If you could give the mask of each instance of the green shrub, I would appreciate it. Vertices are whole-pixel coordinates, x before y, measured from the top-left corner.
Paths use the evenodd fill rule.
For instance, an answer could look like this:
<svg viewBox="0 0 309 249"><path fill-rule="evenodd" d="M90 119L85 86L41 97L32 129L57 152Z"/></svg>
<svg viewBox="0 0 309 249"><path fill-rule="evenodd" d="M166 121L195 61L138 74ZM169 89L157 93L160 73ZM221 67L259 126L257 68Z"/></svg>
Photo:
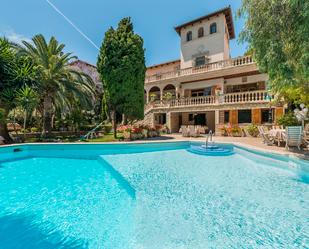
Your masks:
<svg viewBox="0 0 309 249"><path fill-rule="evenodd" d="M232 127L231 130L232 136L238 137L242 136L242 129L240 127L236 126Z"/></svg>
<svg viewBox="0 0 309 249"><path fill-rule="evenodd" d="M257 137L259 133L258 128L255 124L251 124L245 128L247 129L247 130L250 136L255 137Z"/></svg>
<svg viewBox="0 0 309 249"><path fill-rule="evenodd" d="M221 129L221 136L228 136L228 128L225 126L224 125Z"/></svg>
<svg viewBox="0 0 309 249"><path fill-rule="evenodd" d="M104 130L104 133L107 134L111 132L112 130L112 125L111 124L107 124L103 126Z"/></svg>
<svg viewBox="0 0 309 249"><path fill-rule="evenodd" d="M277 120L277 122L279 125L283 125L284 127L289 126L295 126L300 124L296 117L295 116L293 112L289 112L285 114Z"/></svg>
<svg viewBox="0 0 309 249"><path fill-rule="evenodd" d="M1 109L0 107L0 121L4 121L5 120L4 113L4 109Z"/></svg>
<svg viewBox="0 0 309 249"><path fill-rule="evenodd" d="M35 127L32 127L31 129L31 133L32 131L34 133L39 131L39 129Z"/></svg>

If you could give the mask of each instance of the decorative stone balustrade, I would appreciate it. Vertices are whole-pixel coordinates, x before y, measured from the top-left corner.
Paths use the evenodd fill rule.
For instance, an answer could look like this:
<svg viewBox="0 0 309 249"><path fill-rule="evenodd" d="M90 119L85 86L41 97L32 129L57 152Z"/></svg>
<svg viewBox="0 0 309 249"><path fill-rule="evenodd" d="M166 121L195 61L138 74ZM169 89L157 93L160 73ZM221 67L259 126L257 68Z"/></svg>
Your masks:
<svg viewBox="0 0 309 249"><path fill-rule="evenodd" d="M244 57L239 57L227 60L211 63L198 67L193 67L169 72L147 76L145 79L145 83L155 82L161 80L176 78L181 76L192 75L210 71L218 70L226 68L236 67L254 63L254 62L251 56L242 56Z"/></svg>
<svg viewBox="0 0 309 249"><path fill-rule="evenodd" d="M218 96L209 96L193 97L173 99L168 101L166 100L152 102L148 103L145 107L145 113L155 108L169 108L180 107L203 106L216 105L225 104L258 103L264 103L269 102L268 95L267 91L262 90L260 91L251 91L247 92L231 93Z"/></svg>

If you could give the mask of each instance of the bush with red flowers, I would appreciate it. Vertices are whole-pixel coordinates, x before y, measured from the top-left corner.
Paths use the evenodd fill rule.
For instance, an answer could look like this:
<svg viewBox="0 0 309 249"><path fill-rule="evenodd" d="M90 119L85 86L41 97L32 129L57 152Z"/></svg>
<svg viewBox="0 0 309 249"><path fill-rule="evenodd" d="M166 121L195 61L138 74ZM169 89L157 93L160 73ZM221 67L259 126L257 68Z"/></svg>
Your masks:
<svg viewBox="0 0 309 249"><path fill-rule="evenodd" d="M135 140L152 137L156 137L160 135L160 129L159 131L158 127L152 127L144 125L122 125L117 128L117 132L123 133L124 139L130 141Z"/></svg>

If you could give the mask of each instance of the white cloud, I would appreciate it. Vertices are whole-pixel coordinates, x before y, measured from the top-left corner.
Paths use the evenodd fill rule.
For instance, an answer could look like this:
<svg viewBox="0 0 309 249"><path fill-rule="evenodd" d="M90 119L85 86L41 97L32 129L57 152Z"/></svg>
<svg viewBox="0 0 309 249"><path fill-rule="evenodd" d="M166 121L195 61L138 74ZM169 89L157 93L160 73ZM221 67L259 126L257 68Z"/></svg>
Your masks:
<svg viewBox="0 0 309 249"><path fill-rule="evenodd" d="M0 36L4 36L5 37L10 41L15 43L22 44L20 43L24 40L28 42L31 42L31 39L27 37L22 34L19 34L15 32L16 31L9 29L11 30L0 31Z"/></svg>

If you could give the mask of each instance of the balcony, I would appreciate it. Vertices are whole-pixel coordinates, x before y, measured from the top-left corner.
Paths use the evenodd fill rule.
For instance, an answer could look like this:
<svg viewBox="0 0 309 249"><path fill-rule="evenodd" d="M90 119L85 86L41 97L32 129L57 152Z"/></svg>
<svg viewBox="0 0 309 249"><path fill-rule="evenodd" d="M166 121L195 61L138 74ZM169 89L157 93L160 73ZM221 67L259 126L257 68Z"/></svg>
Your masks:
<svg viewBox="0 0 309 249"><path fill-rule="evenodd" d="M183 76L190 75L198 74L222 69L229 68L237 67L245 65L253 64L254 62L251 56L242 56L244 57L239 57L227 60L211 63L198 67L193 67L159 74L148 76L145 79L145 83L149 83L158 81L160 80L171 79Z"/></svg>
<svg viewBox="0 0 309 249"><path fill-rule="evenodd" d="M209 106L214 105L212 106L227 104L235 104L258 103L265 103L269 102L268 97L267 99L268 93L265 89L261 91L254 91L234 93L224 94L220 96L209 96L193 97L173 99L168 101L166 100L152 102L148 103L145 107L145 112L152 110L150 109L173 108L181 107L204 106Z"/></svg>

